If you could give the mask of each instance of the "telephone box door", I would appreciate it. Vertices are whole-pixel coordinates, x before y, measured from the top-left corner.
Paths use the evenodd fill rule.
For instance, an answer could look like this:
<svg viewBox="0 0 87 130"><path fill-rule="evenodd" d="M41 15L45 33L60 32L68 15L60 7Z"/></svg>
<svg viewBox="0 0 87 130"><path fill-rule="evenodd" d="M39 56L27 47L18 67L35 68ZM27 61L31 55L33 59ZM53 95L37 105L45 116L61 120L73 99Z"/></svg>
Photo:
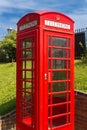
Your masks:
<svg viewBox="0 0 87 130"><path fill-rule="evenodd" d="M47 71L48 75L47 73L48 79L46 89L47 89L48 97L48 107L46 107L48 112L48 122L48 129L61 130L73 130L74 128L73 129L74 123L73 125L74 119L73 111L74 109L74 103L73 98L74 100L73 80L73 59L74 61L73 52L73 40L72 35L57 33L51 33L45 32L46 47L44 48L47 48L47 55L48 59L46 58L44 62L47 64L47 68L46 66L44 73L45 72Z"/></svg>
<svg viewBox="0 0 87 130"><path fill-rule="evenodd" d="M17 130L28 130L26 129L32 130L36 130L37 125L37 121L38 121L36 117L37 109L37 103L38 93L36 88L37 86L37 79L35 79L36 72L37 73L38 73L36 68L36 64L35 63L37 59L37 50L35 50L35 48L37 45L36 38L34 37L38 34L37 33L33 31L33 34L28 32L28 34L24 35L24 33L22 38L22 36L17 39L19 39L18 43L19 42L17 51L18 55L17 62L17 94Z"/></svg>

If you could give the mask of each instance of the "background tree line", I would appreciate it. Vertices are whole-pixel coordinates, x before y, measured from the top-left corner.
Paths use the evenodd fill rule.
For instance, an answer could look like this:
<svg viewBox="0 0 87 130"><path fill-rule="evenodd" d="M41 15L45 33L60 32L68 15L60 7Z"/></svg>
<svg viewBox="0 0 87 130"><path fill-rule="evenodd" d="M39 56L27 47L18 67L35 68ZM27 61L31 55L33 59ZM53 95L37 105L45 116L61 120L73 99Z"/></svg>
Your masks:
<svg viewBox="0 0 87 130"><path fill-rule="evenodd" d="M0 62L12 62L14 60L15 62L16 58L16 32L14 29L13 31L9 33L4 37L2 37L4 38L0 40Z"/></svg>

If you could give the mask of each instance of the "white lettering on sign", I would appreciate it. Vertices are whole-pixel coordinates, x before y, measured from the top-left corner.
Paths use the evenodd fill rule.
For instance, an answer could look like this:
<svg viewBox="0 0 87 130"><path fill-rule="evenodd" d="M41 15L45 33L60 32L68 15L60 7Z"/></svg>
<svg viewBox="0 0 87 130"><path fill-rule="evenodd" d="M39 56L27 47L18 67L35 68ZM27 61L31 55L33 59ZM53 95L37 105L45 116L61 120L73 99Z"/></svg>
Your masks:
<svg viewBox="0 0 87 130"><path fill-rule="evenodd" d="M25 29L27 29L33 27L37 25L37 21L35 20L33 21L20 26L19 29L21 31Z"/></svg>
<svg viewBox="0 0 87 130"><path fill-rule="evenodd" d="M48 20L45 20L45 25L52 26L52 27L56 27L65 29L69 29L70 31L70 25L68 24L57 22L52 21Z"/></svg>

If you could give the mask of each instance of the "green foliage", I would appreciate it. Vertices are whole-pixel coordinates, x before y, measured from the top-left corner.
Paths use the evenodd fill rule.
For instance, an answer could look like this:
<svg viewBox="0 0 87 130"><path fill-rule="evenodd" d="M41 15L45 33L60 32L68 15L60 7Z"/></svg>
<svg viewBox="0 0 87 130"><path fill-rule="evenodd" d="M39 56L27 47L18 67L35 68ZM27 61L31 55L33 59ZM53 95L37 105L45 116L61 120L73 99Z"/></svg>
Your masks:
<svg viewBox="0 0 87 130"><path fill-rule="evenodd" d="M84 62L81 60L75 60L75 89L76 89L87 92L87 61L85 62Z"/></svg>
<svg viewBox="0 0 87 130"><path fill-rule="evenodd" d="M8 112L14 109L15 107L15 102L16 88L16 63L8 63L4 64L0 64L0 115L6 114Z"/></svg>
<svg viewBox="0 0 87 130"><path fill-rule="evenodd" d="M84 64L87 64L87 48L84 52L84 55L82 55L81 59Z"/></svg>
<svg viewBox="0 0 87 130"><path fill-rule="evenodd" d="M13 58L15 61L16 57L16 31L12 31L12 32L6 35L0 42L0 62L11 62Z"/></svg>

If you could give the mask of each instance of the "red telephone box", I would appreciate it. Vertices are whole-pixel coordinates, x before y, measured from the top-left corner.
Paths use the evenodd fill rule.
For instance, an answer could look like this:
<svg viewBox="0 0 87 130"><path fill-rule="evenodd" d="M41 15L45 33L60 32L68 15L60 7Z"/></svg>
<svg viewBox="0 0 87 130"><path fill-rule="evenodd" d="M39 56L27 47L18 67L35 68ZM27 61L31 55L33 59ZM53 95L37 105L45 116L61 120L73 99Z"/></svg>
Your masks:
<svg viewBox="0 0 87 130"><path fill-rule="evenodd" d="M21 18L18 23L17 40L17 109L16 116L17 114L16 129L19 130L74 130L74 23L72 19L65 15L61 13L57 12L53 12L41 11L42 12L38 12L30 13Z"/></svg>

